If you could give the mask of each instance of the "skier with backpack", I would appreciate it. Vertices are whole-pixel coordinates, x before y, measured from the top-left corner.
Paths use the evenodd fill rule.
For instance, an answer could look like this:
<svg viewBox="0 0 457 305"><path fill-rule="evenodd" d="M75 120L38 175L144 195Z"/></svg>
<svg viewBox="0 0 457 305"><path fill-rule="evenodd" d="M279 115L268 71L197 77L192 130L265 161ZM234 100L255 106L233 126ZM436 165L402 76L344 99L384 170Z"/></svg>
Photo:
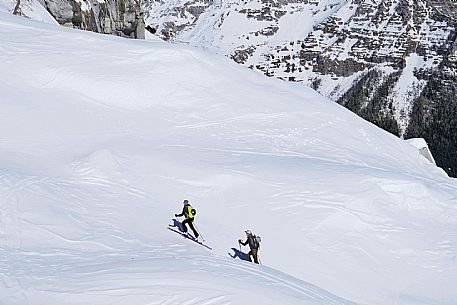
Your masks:
<svg viewBox="0 0 457 305"><path fill-rule="evenodd" d="M245 231L247 239L244 243L241 239L237 241L240 243L238 244L245 246L249 244L250 250L248 254L249 259L252 263L251 256L252 256L256 264L259 264L258 256L258 252L260 245L260 237L253 234L249 229Z"/></svg>
<svg viewBox="0 0 457 305"><path fill-rule="evenodd" d="M180 217L185 216L185 221L184 219L181 223L182 225L182 229L184 233L187 233L187 229L186 224L188 224L193 233L196 240L199 236L199 234L195 228L193 224L194 219L196 214L196 210L189 204L188 200L184 200L183 203L184 204L182 212L179 214L175 214L175 217Z"/></svg>

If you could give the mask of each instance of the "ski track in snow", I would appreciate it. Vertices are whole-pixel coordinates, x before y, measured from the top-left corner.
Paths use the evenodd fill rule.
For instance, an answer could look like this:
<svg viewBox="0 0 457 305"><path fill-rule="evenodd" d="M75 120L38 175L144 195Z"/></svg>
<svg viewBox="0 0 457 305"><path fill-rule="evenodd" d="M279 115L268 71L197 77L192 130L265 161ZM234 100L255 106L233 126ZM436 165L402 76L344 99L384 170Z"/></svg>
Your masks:
<svg viewBox="0 0 457 305"><path fill-rule="evenodd" d="M185 301L177 295L171 295L170 292L160 293L161 289L165 288L169 291L190 289L208 295L208 289L202 288L199 282L190 287L188 280L180 284L174 277L156 278L161 272L170 273L169 268L161 268L152 264L154 272L148 273L140 269L154 260L168 260L164 253L172 254L173 264L184 265L191 260L191 265L210 267L207 272L216 273L222 268L243 271L235 273L238 278L243 274L246 281L250 281L253 276L257 282L261 278L263 284L284 287L302 295L312 298L322 298L321 291L315 292L280 276L276 276L259 271L258 267L247 264L243 266L228 259L198 255L179 258L182 254L189 251L181 243L158 246L146 245L140 242L135 243L140 250L121 252L117 249L98 242L70 238L53 229L51 223L36 223L32 221L8 215L16 224L33 226L33 234L56 238L67 245L78 244L97 248L96 254L64 249L55 249L50 252L21 251L22 246L18 245L16 250L4 251L11 247L3 243L0 264L1 273L17 279L18 283L5 285L6 291L18 286L28 291L19 299L33 305L41 299L40 295L55 295L50 299L63 297L71 299L79 295L101 297L100 302L105 298L110 300L125 297L154 298L157 304L233 304L227 296L223 286L211 285L211 292L217 296L192 298ZM49 178L31 177L15 182L4 173L1 180L10 180L11 186L7 198L10 202L19 192L23 196L34 195L43 196L64 197L72 202L83 202L87 194L77 191L80 186L88 184L90 188L104 193L109 190L114 194L121 193L112 188L123 188L124 186L104 180L93 183L84 179L71 181L54 181ZM100 229L111 224L104 214L91 221L88 217L70 216L81 225L90 227L91 235L98 235ZM103 232L104 236L115 236L116 230ZM81 206L73 211L87 213L88 209ZM122 230L116 238L129 243L130 240L122 238ZM67 288L58 288L61 281L67 282ZM138 191L126 192L133 196L138 196ZM6 302L14 304L14 300L6 298ZM23 232L17 231L17 237L21 236ZM139 263L131 268L129 263ZM16 235L9 234L13 240ZM98 206L104 210L108 207ZM177 267L175 272L180 272ZM149 274L154 274L152 279Z"/></svg>
<svg viewBox="0 0 457 305"><path fill-rule="evenodd" d="M298 299L304 296L308 299L327 304L351 304L342 300L335 301L334 297L326 297L323 291L310 285L306 286L295 279L280 274L274 275L274 271L263 272L261 268L247 263L241 264L232 260L200 255L181 257L184 250L183 246L173 245L150 248L143 252L96 254L102 263L95 264L92 255L86 257L58 251L51 253L20 252L3 255L0 261L0 267L3 272L18 279L17 285L27 289L26 298L32 304L36 303L33 299L41 294L62 295L71 300L74 296L95 296L115 300L125 297L131 298L136 297L153 297L155 304L233 304L227 294L231 289L217 283L218 274L228 277L236 275L237 281L246 285L254 280L260 286L294 291ZM195 294L204 296L187 298L185 302L181 295L173 295L172 291L190 290ZM192 266L201 266L190 273L194 273L192 283L187 280L186 272L189 271L189 260ZM215 282L201 284L200 274L211 277ZM66 288L59 289L58 281L66 281ZM174 273L182 274L182 282L175 277ZM164 257L163 252L169 252L169 257ZM158 266L154 261L156 260L162 261ZM9 270L14 270L14 274L10 274ZM172 271L168 266L175 266ZM10 288L15 288L13 283Z"/></svg>

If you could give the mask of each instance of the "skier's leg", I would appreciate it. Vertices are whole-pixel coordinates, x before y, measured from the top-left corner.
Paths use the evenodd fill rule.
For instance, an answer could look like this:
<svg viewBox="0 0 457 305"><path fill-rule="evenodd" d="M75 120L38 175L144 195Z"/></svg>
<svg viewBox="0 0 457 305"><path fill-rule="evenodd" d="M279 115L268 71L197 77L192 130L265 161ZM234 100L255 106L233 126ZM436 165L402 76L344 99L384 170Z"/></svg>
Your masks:
<svg viewBox="0 0 457 305"><path fill-rule="evenodd" d="M186 223L188 223L188 219L184 219L186 220L182 221L181 226L182 224L182 231L185 233L187 233L187 230Z"/></svg>
<svg viewBox="0 0 457 305"><path fill-rule="evenodd" d="M193 219L189 219L190 221L188 222L189 226L193 232L196 239L197 238L198 238L199 235L195 228L193 224Z"/></svg>
<svg viewBox="0 0 457 305"><path fill-rule="evenodd" d="M248 253L248 258L250 262L252 262L251 255L253 255L253 253L251 249Z"/></svg>
<svg viewBox="0 0 457 305"><path fill-rule="evenodd" d="M259 264L258 259L258 249L252 249L251 251L253 256L254 262L257 264Z"/></svg>

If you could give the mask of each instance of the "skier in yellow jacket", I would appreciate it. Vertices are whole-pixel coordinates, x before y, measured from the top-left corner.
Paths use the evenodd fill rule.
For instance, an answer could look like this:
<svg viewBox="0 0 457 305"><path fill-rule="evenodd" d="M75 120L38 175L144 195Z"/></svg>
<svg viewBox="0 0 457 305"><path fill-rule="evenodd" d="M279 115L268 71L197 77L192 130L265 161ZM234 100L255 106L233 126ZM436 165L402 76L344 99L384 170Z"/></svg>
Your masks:
<svg viewBox="0 0 457 305"><path fill-rule="evenodd" d="M184 233L187 233L187 229L186 225L187 223L192 231L193 231L195 239L196 237L197 239L199 235L193 224L194 219L196 212L196 210L189 204L188 200L184 200L183 203L184 204L182 212L179 214L175 214L176 217L180 217L185 216L185 220L182 221L182 229Z"/></svg>

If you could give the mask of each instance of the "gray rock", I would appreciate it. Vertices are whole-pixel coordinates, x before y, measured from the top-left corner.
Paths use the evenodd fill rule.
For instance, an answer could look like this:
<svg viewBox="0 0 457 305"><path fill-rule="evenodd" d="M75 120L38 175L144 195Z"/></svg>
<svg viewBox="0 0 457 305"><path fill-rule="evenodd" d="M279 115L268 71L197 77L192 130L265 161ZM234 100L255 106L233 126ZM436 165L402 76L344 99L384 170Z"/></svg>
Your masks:
<svg viewBox="0 0 457 305"><path fill-rule="evenodd" d="M86 30L107 34L111 34L124 37L133 38L144 39L145 35L144 28L143 13L141 9L140 2L136 0L39 0L43 5L58 22L60 25Z"/></svg>

